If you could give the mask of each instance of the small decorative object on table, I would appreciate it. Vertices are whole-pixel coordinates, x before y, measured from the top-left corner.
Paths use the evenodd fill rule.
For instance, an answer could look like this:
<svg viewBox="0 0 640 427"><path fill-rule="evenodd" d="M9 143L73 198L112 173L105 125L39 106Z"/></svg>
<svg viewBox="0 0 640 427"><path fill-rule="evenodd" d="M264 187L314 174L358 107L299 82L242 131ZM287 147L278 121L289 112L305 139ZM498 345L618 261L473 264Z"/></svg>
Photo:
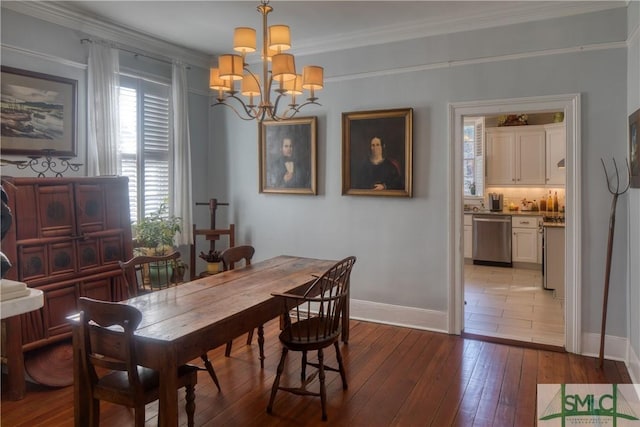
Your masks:
<svg viewBox="0 0 640 427"><path fill-rule="evenodd" d="M210 274L214 274L220 271L220 263L222 260L220 256L222 251L216 250L210 250L207 254L201 251L199 257L207 262L207 272Z"/></svg>

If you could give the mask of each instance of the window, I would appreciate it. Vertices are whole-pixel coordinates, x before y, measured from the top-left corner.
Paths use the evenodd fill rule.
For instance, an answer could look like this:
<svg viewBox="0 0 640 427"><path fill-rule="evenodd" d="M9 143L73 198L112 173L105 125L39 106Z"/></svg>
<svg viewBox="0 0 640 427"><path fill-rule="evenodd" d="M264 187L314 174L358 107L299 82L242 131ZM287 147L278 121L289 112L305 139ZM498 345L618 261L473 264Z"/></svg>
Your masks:
<svg viewBox="0 0 640 427"><path fill-rule="evenodd" d="M120 131L119 136L120 174L129 178L129 190L131 221L138 221L152 212L158 210L161 204L166 202L171 189L171 170L170 153L171 141L170 100L170 86L144 79L120 75L119 108Z"/></svg>
<svg viewBox="0 0 640 427"><path fill-rule="evenodd" d="M463 175L464 197L482 197L484 190L484 117L471 117L464 119L463 132Z"/></svg>

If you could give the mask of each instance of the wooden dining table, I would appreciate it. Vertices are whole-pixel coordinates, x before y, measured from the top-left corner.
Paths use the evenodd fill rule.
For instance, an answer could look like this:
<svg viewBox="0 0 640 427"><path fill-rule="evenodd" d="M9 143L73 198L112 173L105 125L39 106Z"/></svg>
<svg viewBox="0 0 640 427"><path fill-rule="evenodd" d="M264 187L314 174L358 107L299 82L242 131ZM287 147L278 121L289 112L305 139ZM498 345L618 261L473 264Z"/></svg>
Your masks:
<svg viewBox="0 0 640 427"><path fill-rule="evenodd" d="M142 321L135 333L136 354L139 365L157 370L160 374L159 414L161 426L177 426L178 420L177 367L200 357L204 353L252 330L284 313L284 305L272 293L299 292L307 288L312 281L336 263L336 261L283 255L250 265L244 268L232 270L194 280L177 286L128 299L122 302L137 307L142 313ZM79 314L69 317L73 331L74 361L74 406L75 426L82 427L88 425L90 403L87 391L88 383L81 369L79 353ZM348 339L348 322L343 322L342 338L345 343ZM348 304L346 304L344 318L348 320Z"/></svg>

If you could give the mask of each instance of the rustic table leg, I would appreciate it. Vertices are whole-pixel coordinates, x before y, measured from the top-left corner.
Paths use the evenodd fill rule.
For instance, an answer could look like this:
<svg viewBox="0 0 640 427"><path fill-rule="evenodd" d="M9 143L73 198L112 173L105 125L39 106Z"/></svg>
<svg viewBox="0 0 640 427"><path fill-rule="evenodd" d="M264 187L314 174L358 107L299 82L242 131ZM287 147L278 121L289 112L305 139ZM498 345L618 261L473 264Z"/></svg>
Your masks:
<svg viewBox="0 0 640 427"><path fill-rule="evenodd" d="M24 398L26 390L24 356L22 349L22 333L20 316L13 316L6 319L7 362L8 376L7 382L8 396L10 400L19 400Z"/></svg>
<svg viewBox="0 0 640 427"><path fill-rule="evenodd" d="M177 379L178 371L177 360L175 352L167 351L166 357L162 366L159 371L160 375L159 406L159 427L174 427L178 425L178 401Z"/></svg>

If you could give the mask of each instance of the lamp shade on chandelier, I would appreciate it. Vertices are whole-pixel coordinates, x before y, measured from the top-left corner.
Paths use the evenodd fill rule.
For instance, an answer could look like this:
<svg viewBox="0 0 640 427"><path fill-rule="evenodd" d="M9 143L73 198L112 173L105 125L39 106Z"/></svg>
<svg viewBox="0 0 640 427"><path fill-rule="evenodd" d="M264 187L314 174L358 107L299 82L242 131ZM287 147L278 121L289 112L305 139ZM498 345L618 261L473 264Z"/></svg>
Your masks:
<svg viewBox="0 0 640 427"><path fill-rule="evenodd" d="M315 65L305 66L301 75L297 73L294 55L283 52L291 48L290 28L286 25L276 25L268 26L267 15L274 9L268 4L270 0L262 0L257 9L262 16L261 75L250 70L245 57L257 50L256 30L248 27L235 27L233 42L233 50L238 53L220 55L218 59L218 67L210 69L210 89L219 91L214 105L224 105L230 108L243 120L281 120L293 117L303 107L310 104L319 105L315 92L323 88L323 68ZM302 95L306 90L309 95L301 105L296 102L296 97ZM283 97L291 97L286 107L279 111ZM238 104L240 109L231 105L231 101ZM247 98L243 100L238 93ZM239 84L240 90L236 90Z"/></svg>

